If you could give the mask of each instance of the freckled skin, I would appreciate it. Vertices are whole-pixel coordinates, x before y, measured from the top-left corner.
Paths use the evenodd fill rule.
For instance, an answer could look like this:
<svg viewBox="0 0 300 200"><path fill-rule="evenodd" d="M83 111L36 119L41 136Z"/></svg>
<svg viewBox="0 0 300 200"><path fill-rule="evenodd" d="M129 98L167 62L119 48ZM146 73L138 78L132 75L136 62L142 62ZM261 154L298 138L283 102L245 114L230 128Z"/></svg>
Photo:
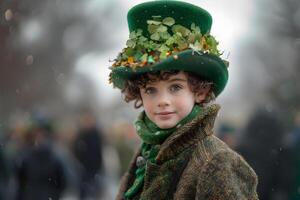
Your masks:
<svg viewBox="0 0 300 200"><path fill-rule="evenodd" d="M205 99L206 94L204 95L202 94L200 98L191 91L188 83L186 74L182 72L172 76L167 80L163 81L159 81L149 84L147 84L146 88L141 88L140 91L144 109L146 114L150 120L156 124L159 128L166 129L175 127L178 123L190 113L194 106L195 102L199 102L203 97L203 95Z"/></svg>

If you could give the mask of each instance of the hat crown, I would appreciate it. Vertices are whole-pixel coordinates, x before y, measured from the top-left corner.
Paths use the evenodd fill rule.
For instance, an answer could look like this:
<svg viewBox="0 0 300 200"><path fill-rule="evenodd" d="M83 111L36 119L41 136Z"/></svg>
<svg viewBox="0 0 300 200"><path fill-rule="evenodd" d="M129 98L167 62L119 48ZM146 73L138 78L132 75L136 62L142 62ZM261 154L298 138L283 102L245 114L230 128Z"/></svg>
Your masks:
<svg viewBox="0 0 300 200"><path fill-rule="evenodd" d="M153 16L159 16L163 19L167 17L171 17L175 19L176 23L185 27L191 27L192 22L193 23L200 28L202 34L209 33L211 28L212 22L212 18L210 14L205 10L197 6L185 2L170 0L157 0L159 1L154 1L142 3L135 6L129 10L127 16L129 31L131 32L139 29L143 30L143 34L149 38L149 34L147 30L148 26L147 21L153 19Z"/></svg>

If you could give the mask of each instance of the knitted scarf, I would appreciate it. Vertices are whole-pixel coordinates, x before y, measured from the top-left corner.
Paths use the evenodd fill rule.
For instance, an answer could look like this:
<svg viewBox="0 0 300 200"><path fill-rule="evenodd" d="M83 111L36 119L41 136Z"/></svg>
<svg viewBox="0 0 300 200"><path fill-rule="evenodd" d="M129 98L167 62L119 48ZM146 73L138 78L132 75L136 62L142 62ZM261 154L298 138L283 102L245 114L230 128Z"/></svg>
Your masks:
<svg viewBox="0 0 300 200"><path fill-rule="evenodd" d="M132 186L126 191L124 195L125 199L129 199L133 198L142 187L144 182L144 178L146 167L146 161L151 161L149 162L155 163L155 159L159 151L159 145L163 143L164 140L180 127L184 125L192 120L202 112L202 107L195 104L191 112L174 127L169 129L162 129L160 128L148 118L144 111L141 113L135 123L135 127L138 134L142 140L141 151L141 155L137 159L137 169L135 173L136 177L134 182Z"/></svg>

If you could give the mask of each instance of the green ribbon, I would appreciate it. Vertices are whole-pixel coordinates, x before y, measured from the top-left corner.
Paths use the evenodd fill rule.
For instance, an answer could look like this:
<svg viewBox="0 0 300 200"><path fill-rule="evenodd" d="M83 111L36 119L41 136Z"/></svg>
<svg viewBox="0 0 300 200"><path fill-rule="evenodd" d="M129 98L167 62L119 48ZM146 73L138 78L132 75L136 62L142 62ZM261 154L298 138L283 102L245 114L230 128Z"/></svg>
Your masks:
<svg viewBox="0 0 300 200"><path fill-rule="evenodd" d="M135 123L136 130L138 134L142 140L141 150L141 154L144 159L152 163L155 163L155 159L159 151L159 148L158 144L162 144L165 139L172 134L175 130L184 125L188 122L192 120L202 112L202 108L198 105L196 103L191 112L174 127L169 129L161 129L147 117L144 111L141 113ZM142 187L144 183L144 179L146 167L146 164L138 167L135 173L135 180L132 186L126 191L124 195L125 199L132 199L138 192Z"/></svg>

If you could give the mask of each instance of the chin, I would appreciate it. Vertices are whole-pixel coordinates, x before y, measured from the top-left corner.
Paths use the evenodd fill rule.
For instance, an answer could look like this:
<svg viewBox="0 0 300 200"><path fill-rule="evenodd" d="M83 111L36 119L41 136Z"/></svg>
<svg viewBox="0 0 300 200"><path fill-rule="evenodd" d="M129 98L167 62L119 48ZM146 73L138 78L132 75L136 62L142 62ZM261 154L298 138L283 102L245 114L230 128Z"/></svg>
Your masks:
<svg viewBox="0 0 300 200"><path fill-rule="evenodd" d="M173 124L161 124L157 125L157 126L162 129L167 129L172 128L176 126L176 123L175 125Z"/></svg>

